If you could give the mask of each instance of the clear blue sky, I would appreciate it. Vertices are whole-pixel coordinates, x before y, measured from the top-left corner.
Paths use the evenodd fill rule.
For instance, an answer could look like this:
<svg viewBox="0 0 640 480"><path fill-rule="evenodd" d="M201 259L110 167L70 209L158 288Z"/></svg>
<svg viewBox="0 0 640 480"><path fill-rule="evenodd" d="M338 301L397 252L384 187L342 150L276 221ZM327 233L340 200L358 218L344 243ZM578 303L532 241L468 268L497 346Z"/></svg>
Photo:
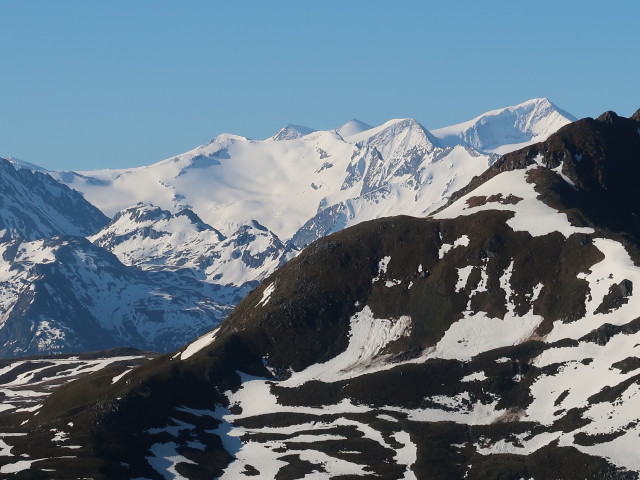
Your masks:
<svg viewBox="0 0 640 480"><path fill-rule="evenodd" d="M576 116L596 116L609 108L628 116L640 107L640 52L637 23L640 18L640 3L629 1L371 1L186 1L0 0L0 156L11 155L51 169L91 169L149 164L193 148L225 131L260 139L271 135L288 122L320 129L334 128L354 117L374 125L396 117L414 117L429 129L464 121L488 110L544 96Z"/></svg>

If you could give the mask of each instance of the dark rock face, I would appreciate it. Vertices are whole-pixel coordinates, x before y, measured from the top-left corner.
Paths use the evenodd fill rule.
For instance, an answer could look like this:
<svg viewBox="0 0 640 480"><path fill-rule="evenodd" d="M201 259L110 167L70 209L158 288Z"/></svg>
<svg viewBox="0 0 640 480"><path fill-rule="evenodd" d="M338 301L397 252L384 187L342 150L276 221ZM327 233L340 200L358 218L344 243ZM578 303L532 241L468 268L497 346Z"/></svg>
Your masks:
<svg viewBox="0 0 640 480"><path fill-rule="evenodd" d="M187 478L300 478L313 471L326 478L374 477L379 478L638 478L639 467L634 456L639 431L634 399L639 379L637 356L640 300L634 287L640 279L637 227L626 223L636 211L634 196L619 190L634 183L616 168L634 176L640 144L631 134L638 122L608 113L596 120L586 119L565 127L547 141L504 157L480 178L443 212L427 220L401 216L366 222L314 242L245 297L219 328L179 351L148 362L114 383L112 372L88 376L55 391L37 412L0 416L5 432L32 432L25 437L4 437L14 456L25 453L41 460L32 465L33 475L54 468L53 478L162 478L172 470ZM63 458L51 429L63 429L77 448L72 459Z"/></svg>

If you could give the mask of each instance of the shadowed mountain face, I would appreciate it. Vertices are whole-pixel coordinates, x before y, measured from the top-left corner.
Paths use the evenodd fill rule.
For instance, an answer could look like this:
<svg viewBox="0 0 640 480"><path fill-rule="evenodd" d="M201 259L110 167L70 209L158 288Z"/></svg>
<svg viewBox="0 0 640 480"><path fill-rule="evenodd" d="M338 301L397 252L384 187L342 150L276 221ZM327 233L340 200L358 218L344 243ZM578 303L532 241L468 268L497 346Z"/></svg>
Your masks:
<svg viewBox="0 0 640 480"><path fill-rule="evenodd" d="M109 220L98 209L85 200L81 194L54 180L47 174L26 169L17 169L7 160L0 158L0 233L3 238L20 238L35 240L60 235L90 235L107 224Z"/></svg>
<svg viewBox="0 0 640 480"><path fill-rule="evenodd" d="M132 344L153 351L170 351L218 324L230 311L226 296L237 295L240 289L215 286L172 272L148 272L126 267L113 255L91 243L86 238L66 236L30 242L14 240L0 244L0 267L3 272L2 294L0 298L0 356L4 357L67 352L84 352Z"/></svg>
<svg viewBox="0 0 640 480"><path fill-rule="evenodd" d="M634 186L640 158L640 122L608 113L595 120L586 119L564 127L547 141L504 156L438 213L426 220L400 216L366 222L316 241L273 274L245 298L220 327L173 354L154 359L114 380L114 371L99 372L56 390L36 412L10 413L0 417L3 433L28 434L3 437L11 456L0 457L0 472L16 471L22 454L29 454L31 474L62 478L89 476L96 478L300 478L313 473L322 478L638 478L639 418L635 398L639 392L640 298L637 294L640 275L635 196L626 190Z"/></svg>

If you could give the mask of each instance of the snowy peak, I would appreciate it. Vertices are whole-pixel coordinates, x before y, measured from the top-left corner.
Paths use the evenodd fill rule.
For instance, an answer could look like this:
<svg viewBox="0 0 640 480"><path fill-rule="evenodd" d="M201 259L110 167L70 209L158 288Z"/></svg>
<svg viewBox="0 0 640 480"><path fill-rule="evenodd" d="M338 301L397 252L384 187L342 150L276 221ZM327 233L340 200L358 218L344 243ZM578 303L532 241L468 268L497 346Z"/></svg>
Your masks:
<svg viewBox="0 0 640 480"><path fill-rule="evenodd" d="M248 138L243 136L229 133L224 133L217 135L214 139L207 143L207 145L214 143L221 144L236 142L248 142L249 140Z"/></svg>
<svg viewBox="0 0 640 480"><path fill-rule="evenodd" d="M123 264L151 271L171 271L180 272L211 284L230 285L240 288L248 283L261 280L286 260L293 252L292 248L287 246L272 232L255 220L239 226L228 238L214 228L203 222L191 209L184 209L175 214L151 205L139 204L117 214L111 223L89 240L116 255Z"/></svg>
<svg viewBox="0 0 640 480"><path fill-rule="evenodd" d="M372 126L361 121L356 119L352 119L335 130L337 134L344 138L364 132L373 128Z"/></svg>
<svg viewBox="0 0 640 480"><path fill-rule="evenodd" d="M177 234L183 237L209 230L220 242L224 237L218 231L205 223L193 212L186 208L174 214L155 206L138 203L137 205L116 214L110 224L93 236L91 240L105 247L104 241L107 236L114 238L118 236L128 236L137 231L146 236L150 236L166 234Z"/></svg>
<svg viewBox="0 0 640 480"><path fill-rule="evenodd" d="M135 206L118 213L109 225L90 238L92 242L116 255L124 264L150 270L161 269L176 270L188 267L196 271L201 270L200 262L225 238L221 233L201 220L195 213L188 209L184 209L175 214L154 206L140 203Z"/></svg>
<svg viewBox="0 0 640 480"><path fill-rule="evenodd" d="M248 141L243 137L220 135L214 141L172 158L149 166L131 170L86 172L84 177L55 175L80 192L110 216L139 202L156 205L175 213L186 206L205 222L229 236L241 225L254 218L285 242L292 239L305 226L304 235L298 235L297 239L313 240L318 231L335 231L358 222L395 214L424 215L443 205L451 194L487 168L496 159L496 154L479 150L457 136L452 145L435 136L413 118L391 120L374 128L358 120L352 120L336 130L312 132L305 127L290 125L268 140ZM521 111L532 111L530 117L539 117L550 104L538 100L511 108L511 114L524 118ZM485 132L471 122L466 133ZM510 142L515 141L502 131L501 138ZM502 110L488 113L487 118L499 115Z"/></svg>
<svg viewBox="0 0 640 480"><path fill-rule="evenodd" d="M269 140L278 141L287 140L291 140L299 138L314 132L317 130L305 126L289 124L279 130L277 134L269 138Z"/></svg>
<svg viewBox="0 0 640 480"><path fill-rule="evenodd" d="M499 154L503 154L531 144L546 140L549 136L563 126L575 120L573 116L557 107L546 98L530 100L521 104L491 111L477 117L469 121L448 127L432 130L433 134L441 140L444 145L454 145L463 142L477 150Z"/></svg>
<svg viewBox="0 0 640 480"><path fill-rule="evenodd" d="M228 312L228 306L215 303L216 291L208 285L164 272L159 275L126 267L112 254L81 237L65 236L42 240L0 242L0 274L3 284L0 300L0 356L32 355L41 353L89 351L134 344L150 350L170 350L216 325Z"/></svg>
<svg viewBox="0 0 640 480"><path fill-rule="evenodd" d="M206 277L212 282L228 285L234 285L239 286L251 282L261 281L278 267L294 256L298 252L295 247L285 245L278 236L254 219L242 225L232 234L213 249L210 253L215 259L205 270Z"/></svg>
<svg viewBox="0 0 640 480"><path fill-rule="evenodd" d="M397 119L389 121L379 126L354 135L346 138L346 140L359 146L364 147L375 148L381 154L383 158L389 160L395 157L402 156L411 151L418 152L423 156L432 152L437 148L440 148L440 141L415 120L411 118Z"/></svg>

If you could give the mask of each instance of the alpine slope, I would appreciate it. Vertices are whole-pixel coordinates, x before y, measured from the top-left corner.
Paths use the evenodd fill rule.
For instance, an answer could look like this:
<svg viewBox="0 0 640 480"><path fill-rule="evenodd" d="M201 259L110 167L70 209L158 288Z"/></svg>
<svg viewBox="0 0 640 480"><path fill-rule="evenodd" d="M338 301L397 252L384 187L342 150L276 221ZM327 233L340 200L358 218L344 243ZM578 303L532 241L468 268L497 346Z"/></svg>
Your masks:
<svg viewBox="0 0 640 480"><path fill-rule="evenodd" d="M428 218L397 216L363 222L313 242L249 293L220 326L180 349L128 371L114 381L114 371L99 371L52 393L35 412L2 416L6 456L1 458L0 472L18 472L29 458L29 475L45 473L53 478L283 478L372 478L395 479L458 478L638 478L639 416L637 408L640 330L637 284L640 280L639 203L634 187L640 174L640 111L628 119L609 111L596 119L586 118L562 127L546 140L504 155ZM63 430L66 443L79 446L70 456L58 436Z"/></svg>
<svg viewBox="0 0 640 480"><path fill-rule="evenodd" d="M0 224L4 236L0 274L5 286L0 295L0 354L8 356L85 351L125 346L165 352L173 350L217 325L244 296L270 274L315 239L369 219L398 214L424 216L445 204L448 198L496 160L497 153L543 139L573 118L545 99L535 99L516 106L496 110L459 125L430 132L413 119L392 120L374 128L355 119L330 132L290 124L271 138L259 142L226 133L195 150L146 167L95 172L48 172L16 159L2 162L4 188Z"/></svg>

